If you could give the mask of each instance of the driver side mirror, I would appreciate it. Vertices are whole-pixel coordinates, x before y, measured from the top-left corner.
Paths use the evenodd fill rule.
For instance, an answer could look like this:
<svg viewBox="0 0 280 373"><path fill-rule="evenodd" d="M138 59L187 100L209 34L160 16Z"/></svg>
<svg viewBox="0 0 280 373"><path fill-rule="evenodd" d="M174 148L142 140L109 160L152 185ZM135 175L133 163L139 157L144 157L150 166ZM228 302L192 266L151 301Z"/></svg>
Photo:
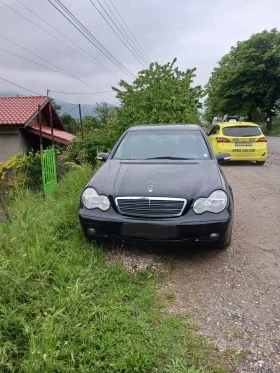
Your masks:
<svg viewBox="0 0 280 373"><path fill-rule="evenodd" d="M228 161L230 161L231 157L230 153L220 153L216 155L216 158L219 164L222 164Z"/></svg>
<svg viewBox="0 0 280 373"><path fill-rule="evenodd" d="M106 162L107 158L108 160L109 154L107 153L98 153L97 156L97 160L104 162Z"/></svg>

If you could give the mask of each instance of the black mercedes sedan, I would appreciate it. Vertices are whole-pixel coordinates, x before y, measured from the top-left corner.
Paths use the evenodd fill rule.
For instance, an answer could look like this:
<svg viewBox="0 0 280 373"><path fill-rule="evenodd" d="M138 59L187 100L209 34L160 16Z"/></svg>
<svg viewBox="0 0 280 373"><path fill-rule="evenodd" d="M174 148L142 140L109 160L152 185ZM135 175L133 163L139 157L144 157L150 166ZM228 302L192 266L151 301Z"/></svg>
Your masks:
<svg viewBox="0 0 280 373"><path fill-rule="evenodd" d="M233 213L233 194L218 163L227 162L231 156L227 153L222 153L215 156L208 141L206 134L198 125L184 124L182 125L155 125L135 126L128 129L117 142L110 154L102 153L98 154L98 159L106 162L95 174L88 183L82 193L79 212L79 219L86 236L91 239L111 239L181 243L186 245L210 243L213 247L226 248L231 241Z"/></svg>

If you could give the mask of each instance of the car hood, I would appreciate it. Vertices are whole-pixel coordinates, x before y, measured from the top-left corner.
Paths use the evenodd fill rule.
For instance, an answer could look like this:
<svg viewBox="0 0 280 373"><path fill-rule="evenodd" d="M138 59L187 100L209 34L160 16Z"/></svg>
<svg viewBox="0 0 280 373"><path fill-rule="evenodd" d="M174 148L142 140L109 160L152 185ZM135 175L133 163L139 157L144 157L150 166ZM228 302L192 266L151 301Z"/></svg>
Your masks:
<svg viewBox="0 0 280 373"><path fill-rule="evenodd" d="M91 186L95 188L99 194L104 194L113 198L123 196L143 196L188 198L186 199L196 198L201 196L208 197L212 191L222 188L222 176L218 166L214 160L209 160L177 162L172 161L162 162L148 161L140 162L112 160L108 160L91 179L87 186ZM148 192L148 183L153 184L153 192Z"/></svg>

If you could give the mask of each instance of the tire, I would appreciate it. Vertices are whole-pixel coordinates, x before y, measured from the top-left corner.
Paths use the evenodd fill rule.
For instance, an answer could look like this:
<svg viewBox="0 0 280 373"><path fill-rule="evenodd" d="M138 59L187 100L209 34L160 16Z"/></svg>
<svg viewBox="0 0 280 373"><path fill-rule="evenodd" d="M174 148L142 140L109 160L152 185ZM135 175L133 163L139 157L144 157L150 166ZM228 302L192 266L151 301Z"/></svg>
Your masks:
<svg viewBox="0 0 280 373"><path fill-rule="evenodd" d="M217 249L222 251L227 249L230 243L230 241L228 242L224 242L220 243L217 247Z"/></svg>
<svg viewBox="0 0 280 373"><path fill-rule="evenodd" d="M265 161L256 161L256 165L264 165L265 163Z"/></svg>
<svg viewBox="0 0 280 373"><path fill-rule="evenodd" d="M230 244L231 243L232 235L232 227L229 235L229 237L225 240L224 240L218 244L217 245L217 249L220 250L226 250Z"/></svg>

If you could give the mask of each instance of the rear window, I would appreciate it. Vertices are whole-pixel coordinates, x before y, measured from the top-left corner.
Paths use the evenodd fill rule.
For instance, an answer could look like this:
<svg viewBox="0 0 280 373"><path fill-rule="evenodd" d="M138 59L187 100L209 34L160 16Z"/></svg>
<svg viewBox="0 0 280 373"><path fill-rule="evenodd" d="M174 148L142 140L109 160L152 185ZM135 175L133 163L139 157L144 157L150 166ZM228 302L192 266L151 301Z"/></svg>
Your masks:
<svg viewBox="0 0 280 373"><path fill-rule="evenodd" d="M222 130L224 135L226 136L239 137L256 136L260 136L262 133L260 128L259 127L245 126L236 126L232 127L226 127Z"/></svg>

